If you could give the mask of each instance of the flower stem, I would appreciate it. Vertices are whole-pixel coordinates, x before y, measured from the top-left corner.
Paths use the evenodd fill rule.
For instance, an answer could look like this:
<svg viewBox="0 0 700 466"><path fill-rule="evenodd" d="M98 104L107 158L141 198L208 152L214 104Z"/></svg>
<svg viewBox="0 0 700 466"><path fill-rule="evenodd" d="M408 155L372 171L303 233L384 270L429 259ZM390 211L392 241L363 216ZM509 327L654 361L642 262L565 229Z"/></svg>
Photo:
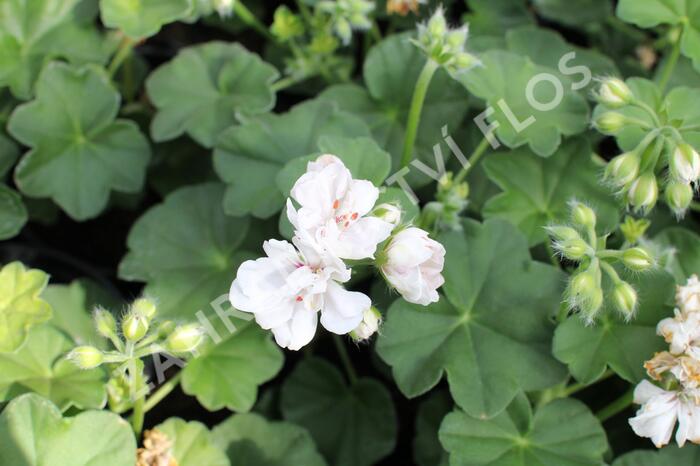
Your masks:
<svg viewBox="0 0 700 466"><path fill-rule="evenodd" d="M276 92L283 90L292 86L305 80L310 77L305 74L300 76L288 76L278 80L271 85L272 90Z"/></svg>
<svg viewBox="0 0 700 466"><path fill-rule="evenodd" d="M117 50L109 64L107 68L108 77L113 78L116 73L119 69L122 64L128 57L132 53L133 49L137 42L127 36L125 36L122 40Z"/></svg>
<svg viewBox="0 0 700 466"><path fill-rule="evenodd" d="M564 396L568 397L579 392L580 391L593 385L608 379L614 375L614 372L608 368L603 374L603 375L590 384L585 384L578 382L570 385L566 387L563 391Z"/></svg>
<svg viewBox="0 0 700 466"><path fill-rule="evenodd" d="M489 139L491 135L489 134L484 136L484 137L477 147L473 151L468 160L469 163L460 170L454 179L455 184L461 183L471 170L480 160L486 152L486 150L489 146Z"/></svg>
<svg viewBox="0 0 700 466"><path fill-rule="evenodd" d="M139 437L143 428L145 413L144 404L145 406L145 396L138 393L142 384L142 374L134 360L132 360L129 365L132 379L132 395L136 397L131 418L132 426L137 437Z"/></svg>
<svg viewBox="0 0 700 466"><path fill-rule="evenodd" d="M596 413L596 417L601 421L599 422L604 422L614 416L623 411L633 403L633 397L634 389L630 388L627 392L617 399Z"/></svg>
<svg viewBox="0 0 700 466"><path fill-rule="evenodd" d="M668 57L666 62L663 67L659 81L659 86L662 93L663 93L670 79L679 57L680 53L680 38L682 34L682 30L678 37L675 41L672 48L671 53Z"/></svg>
<svg viewBox="0 0 700 466"><path fill-rule="evenodd" d="M277 42L277 39L271 34L266 26L245 6L241 0L236 0L234 3L234 14L238 17L246 24L272 42Z"/></svg>
<svg viewBox="0 0 700 466"><path fill-rule="evenodd" d="M350 384L353 385L357 382L357 375L353 367L346 348L340 336L333 334L333 340L340 357L342 363L347 374Z"/></svg>
<svg viewBox="0 0 700 466"><path fill-rule="evenodd" d="M170 379L158 388L158 390L151 396L146 401L144 405L144 413L146 413L152 409L161 401L171 393L179 384L182 377L182 371L180 371Z"/></svg>
<svg viewBox="0 0 700 466"><path fill-rule="evenodd" d="M426 95L433 76L439 66L434 60L428 59L419 76L415 86L406 126L406 132L403 149L401 163L401 167L406 167L412 160L414 148L422 110Z"/></svg>

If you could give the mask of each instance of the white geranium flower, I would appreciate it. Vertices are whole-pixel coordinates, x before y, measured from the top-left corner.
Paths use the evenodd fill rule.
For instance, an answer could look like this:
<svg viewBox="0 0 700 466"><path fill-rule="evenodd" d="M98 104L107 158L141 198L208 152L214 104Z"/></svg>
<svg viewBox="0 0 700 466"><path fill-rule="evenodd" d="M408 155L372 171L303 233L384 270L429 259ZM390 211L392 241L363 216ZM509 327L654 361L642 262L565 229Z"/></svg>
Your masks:
<svg viewBox="0 0 700 466"><path fill-rule="evenodd" d="M682 313L679 309L674 309L675 315L673 318L667 318L660 321L657 325L657 334L663 337L670 346L670 352L677 355L690 351L694 345L700 338L700 313L693 312L686 314Z"/></svg>
<svg viewBox="0 0 700 466"><path fill-rule="evenodd" d="M677 303L683 313L700 312L700 281L697 275L692 275L687 281L686 286L677 286L676 299Z"/></svg>
<svg viewBox="0 0 700 466"><path fill-rule="evenodd" d="M381 269L388 282L409 302L424 305L438 301L439 297L437 290L445 282L442 273L444 262L445 248L439 243L429 238L428 233L420 228L410 227L399 232L391 239L384 252L386 261L381 265Z"/></svg>
<svg viewBox="0 0 700 466"><path fill-rule="evenodd" d="M679 391L666 391L644 380L636 388L634 394L634 402L642 405L635 417L629 419L629 423L636 434L642 437L650 438L657 448L661 447L669 443L677 421L679 425L675 438L677 443L681 448L688 439L694 443L700 443L700 408L692 398Z"/></svg>
<svg viewBox="0 0 700 466"><path fill-rule="evenodd" d="M239 267L236 278L232 284L229 297L233 306L242 311L253 313L257 322L262 328L271 329L278 344L282 347L297 350L310 342L316 331L319 311L321 315L321 323L327 330L339 334L345 334L356 328L362 319L364 310L371 306L370 299L362 293L346 291L340 284L350 279L350 271L342 262L326 255L311 243L295 237L295 244L299 250L287 241L269 240L262 245L267 257L246 261Z"/></svg>
<svg viewBox="0 0 700 466"><path fill-rule="evenodd" d="M291 191L291 196L301 207L297 210L289 199L287 205L287 214L290 221L297 231L303 231L309 234L313 240L339 258L355 260L369 258L373 258L378 244L387 239L395 226L391 223L367 214L372 211L379 194L378 189L369 181L352 179L351 173L339 159L332 155L322 155L316 161L308 163L307 172L298 179Z"/></svg>

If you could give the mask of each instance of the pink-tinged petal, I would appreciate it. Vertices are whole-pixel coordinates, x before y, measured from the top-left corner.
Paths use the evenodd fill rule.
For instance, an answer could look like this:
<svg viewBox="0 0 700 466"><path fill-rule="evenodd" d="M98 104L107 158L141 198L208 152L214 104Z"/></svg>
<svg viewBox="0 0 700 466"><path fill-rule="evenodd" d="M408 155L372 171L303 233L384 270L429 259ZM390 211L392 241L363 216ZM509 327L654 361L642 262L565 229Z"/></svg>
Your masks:
<svg viewBox="0 0 700 466"><path fill-rule="evenodd" d="M321 313L321 324L328 330L337 334L345 334L353 330L359 325L362 320L365 310L369 309L371 305L371 300L363 293L348 291L341 286L334 282L330 282L324 298L324 304Z"/></svg>

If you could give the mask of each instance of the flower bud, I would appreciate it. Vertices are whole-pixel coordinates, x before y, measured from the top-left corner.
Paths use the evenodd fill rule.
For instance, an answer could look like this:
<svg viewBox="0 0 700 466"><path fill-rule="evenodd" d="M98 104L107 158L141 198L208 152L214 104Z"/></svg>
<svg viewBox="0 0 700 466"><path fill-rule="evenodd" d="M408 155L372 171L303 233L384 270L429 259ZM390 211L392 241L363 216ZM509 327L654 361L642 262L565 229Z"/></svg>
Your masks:
<svg viewBox="0 0 700 466"><path fill-rule="evenodd" d="M625 250L621 257L624 265L631 270L640 272L648 270L654 265L654 261L650 254L644 249L640 247L634 247Z"/></svg>
<svg viewBox="0 0 700 466"><path fill-rule="evenodd" d="M545 227L545 229L548 233L555 241L560 242L571 240L581 239L581 237L577 230L573 228L566 226L559 226L555 225L551 226Z"/></svg>
<svg viewBox="0 0 700 466"><path fill-rule="evenodd" d="M605 178L609 180L617 187L622 187L632 182L637 176L639 171L640 161L639 156L634 152L628 152L617 156L608 163L605 170Z"/></svg>
<svg viewBox="0 0 700 466"><path fill-rule="evenodd" d="M162 339L167 337L176 329L176 324L172 321L164 321L158 326L157 331L158 337Z"/></svg>
<svg viewBox="0 0 700 466"><path fill-rule="evenodd" d="M655 175L651 171L643 174L632 183L628 193L628 201L636 210L649 210L656 204L658 196L658 187Z"/></svg>
<svg viewBox="0 0 700 466"><path fill-rule="evenodd" d="M117 326L116 321L111 312L103 308L99 307L94 310L93 319L97 330L99 334L106 338L112 339L116 337Z"/></svg>
<svg viewBox="0 0 700 466"><path fill-rule="evenodd" d="M176 354L188 353L194 351L202 342L204 337L204 333L201 327L196 324L187 324L176 328L167 339L164 346L168 352Z"/></svg>
<svg viewBox="0 0 700 466"><path fill-rule="evenodd" d="M605 112L597 117L594 122L594 126L601 132L605 134L615 134L621 130L626 124L626 119L624 115L616 112Z"/></svg>
<svg viewBox="0 0 700 466"><path fill-rule="evenodd" d="M149 320L151 320L155 315L157 311L157 306L154 300L149 298L143 297L137 299L132 303L131 307L132 313L137 313L142 316Z"/></svg>
<svg viewBox="0 0 700 466"><path fill-rule="evenodd" d="M427 32L433 39L440 40L446 34L448 29L447 25L442 8L438 8L428 22L427 28Z"/></svg>
<svg viewBox="0 0 700 466"><path fill-rule="evenodd" d="M471 54L466 52L460 52L455 55L453 67L456 71L462 70L466 70L478 65L480 62L478 58Z"/></svg>
<svg viewBox="0 0 700 466"><path fill-rule="evenodd" d="M401 217L402 213L400 208L396 204L390 203L382 203L374 208L372 215L396 226L401 222Z"/></svg>
<svg viewBox="0 0 700 466"><path fill-rule="evenodd" d="M673 177L680 181L687 183L695 181L700 177L700 156L690 144L682 143L677 146L671 156L669 162L669 168Z"/></svg>
<svg viewBox="0 0 700 466"><path fill-rule="evenodd" d="M92 369L101 365L104 360L104 354L98 349L91 346L80 346L73 349L67 356L68 359L81 369Z"/></svg>
<svg viewBox="0 0 700 466"><path fill-rule="evenodd" d="M378 329L381 324L382 317L380 312L373 306L364 311L363 319L356 329L350 332L350 336L357 342L367 340L378 331Z"/></svg>
<svg viewBox="0 0 700 466"><path fill-rule="evenodd" d="M591 248L583 239L578 238L555 243L554 247L566 258L575 261L581 260L583 258L590 252Z"/></svg>
<svg viewBox="0 0 700 466"><path fill-rule="evenodd" d="M229 17L233 14L234 4L235 0L213 0L213 5L220 17L224 18Z"/></svg>
<svg viewBox="0 0 700 466"><path fill-rule="evenodd" d="M128 341L135 342L140 340L147 334L149 327L148 319L138 312L131 312L126 316L122 322L122 332L124 336Z"/></svg>
<svg viewBox="0 0 700 466"><path fill-rule="evenodd" d="M633 315L637 305L637 294L633 287L628 283L624 281L620 281L615 285L612 296L615 307L620 312L628 319Z"/></svg>
<svg viewBox="0 0 700 466"><path fill-rule="evenodd" d="M575 275L571 279L567 292L569 302L571 306L579 309L584 315L587 320L591 320L602 306L603 300L603 295L600 283L600 271L597 267L592 266L586 270Z"/></svg>
<svg viewBox="0 0 700 466"><path fill-rule="evenodd" d="M598 102L612 108L617 108L625 106L632 101L634 97L629 87L621 79L610 77L602 80L597 97Z"/></svg>
<svg viewBox="0 0 700 466"><path fill-rule="evenodd" d="M678 182L670 182L665 189L665 194L666 202L676 215L682 216L690 205L693 198L693 190L689 183Z"/></svg>
<svg viewBox="0 0 700 466"><path fill-rule="evenodd" d="M446 42L450 49L454 51L462 51L468 36L468 30L465 26L461 28L455 29L448 32L446 38Z"/></svg>
<svg viewBox="0 0 700 466"><path fill-rule="evenodd" d="M586 205L582 203L578 202L573 202L571 205L571 219L574 224L586 228L595 228L596 222L596 216L595 211Z"/></svg>
<svg viewBox="0 0 700 466"><path fill-rule="evenodd" d="M636 244L644 234L651 224L649 220L644 218L636 219L630 216L626 216L624 222L620 225L620 229L627 242L631 244Z"/></svg>

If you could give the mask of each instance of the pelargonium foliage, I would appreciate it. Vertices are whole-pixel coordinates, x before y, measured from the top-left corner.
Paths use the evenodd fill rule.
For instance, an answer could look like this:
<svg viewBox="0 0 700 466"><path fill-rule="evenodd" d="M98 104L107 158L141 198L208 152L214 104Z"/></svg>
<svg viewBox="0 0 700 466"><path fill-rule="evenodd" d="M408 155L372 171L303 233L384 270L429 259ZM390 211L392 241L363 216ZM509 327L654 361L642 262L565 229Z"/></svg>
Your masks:
<svg viewBox="0 0 700 466"><path fill-rule="evenodd" d="M700 0L0 0L0 466L456 466L700 466Z"/></svg>

